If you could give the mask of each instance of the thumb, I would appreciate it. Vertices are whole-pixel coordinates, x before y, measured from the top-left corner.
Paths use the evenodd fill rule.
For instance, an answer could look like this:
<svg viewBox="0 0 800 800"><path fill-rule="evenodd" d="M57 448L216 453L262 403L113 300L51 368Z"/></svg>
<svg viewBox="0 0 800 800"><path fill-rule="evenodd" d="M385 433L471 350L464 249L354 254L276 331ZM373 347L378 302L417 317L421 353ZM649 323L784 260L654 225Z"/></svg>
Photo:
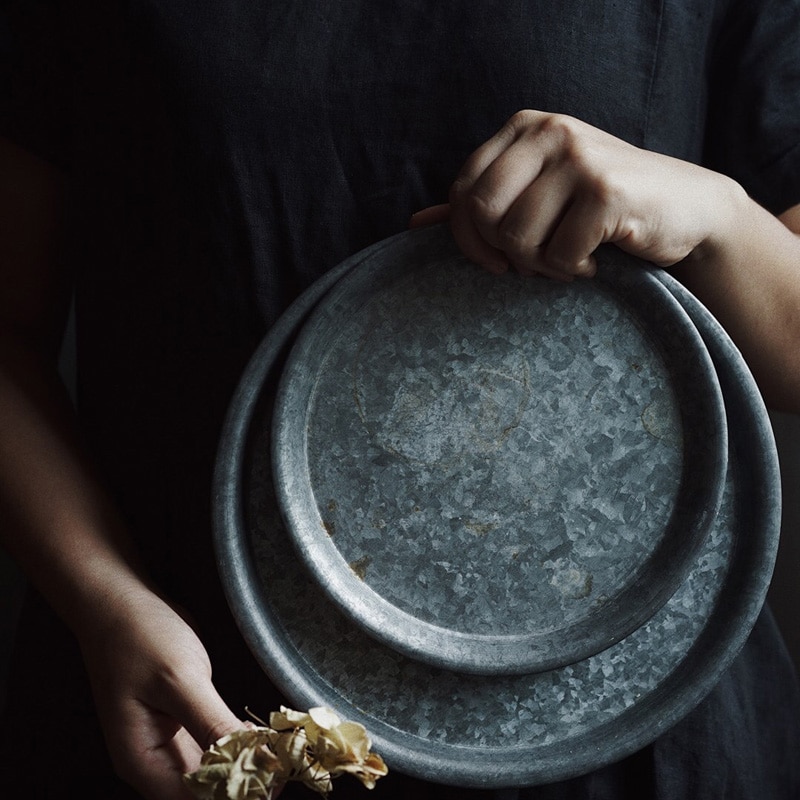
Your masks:
<svg viewBox="0 0 800 800"><path fill-rule="evenodd" d="M423 227L440 223L445 221L449 218L450 212L450 208L449 204L441 204L428 207L417 212L412 215L409 222L409 226L411 229Z"/></svg>
<svg viewBox="0 0 800 800"><path fill-rule="evenodd" d="M189 691L177 691L173 693L167 711L175 720L181 724L202 749L206 749L220 738L244 727L245 723L230 710L217 691L210 679L193 685Z"/></svg>

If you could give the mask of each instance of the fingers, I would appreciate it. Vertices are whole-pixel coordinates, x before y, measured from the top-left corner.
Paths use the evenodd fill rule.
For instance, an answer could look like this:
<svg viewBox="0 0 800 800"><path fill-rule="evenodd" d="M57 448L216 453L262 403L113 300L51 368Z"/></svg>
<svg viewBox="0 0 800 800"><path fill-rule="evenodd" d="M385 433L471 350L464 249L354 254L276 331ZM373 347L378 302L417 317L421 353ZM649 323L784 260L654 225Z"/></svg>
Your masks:
<svg viewBox="0 0 800 800"><path fill-rule="evenodd" d="M557 269L579 277L593 277L596 272L596 263L592 254L601 243L608 240L607 228L603 223L603 219L597 215L594 204L584 198L578 198L569 207L550 238L547 250L547 262Z"/></svg>
<svg viewBox="0 0 800 800"><path fill-rule="evenodd" d="M470 172L462 173L453 186L451 203L469 217L483 240L495 248L507 252L503 232L503 223L508 213L524 195L537 185L544 166L544 154L541 148L532 148L527 137L516 138L489 163L485 164L483 159L479 160L481 172L476 176Z"/></svg>
<svg viewBox="0 0 800 800"><path fill-rule="evenodd" d="M409 228L413 229L444 222L449 218L450 212L450 208L449 204L440 204L423 209L412 215L409 222Z"/></svg>
<svg viewBox="0 0 800 800"><path fill-rule="evenodd" d="M244 723L227 707L215 690L212 698L205 698L204 708L194 708L194 715L187 715L185 725L189 733L200 746L205 749L222 737L242 728Z"/></svg>
<svg viewBox="0 0 800 800"><path fill-rule="evenodd" d="M222 736L242 728L244 724L227 707L209 681L197 681L189 692L178 683L164 681L172 686L168 689L161 688L154 695L156 706L130 697L119 705L120 719L125 721L123 729L112 728L107 736L109 746L118 774L149 800L186 800L190 797L183 784L182 775L198 768L203 751Z"/></svg>
<svg viewBox="0 0 800 800"><path fill-rule="evenodd" d="M594 275L596 268L593 254L600 244L612 243L631 254L665 267L675 264L705 242L715 239L727 225L715 199L721 190L720 176L695 165L642 149L583 122L564 115L528 111L516 113L504 127L469 157L451 188L449 208L450 225L457 244L466 256L495 274L512 267L523 275L539 274L562 280ZM418 220L442 220L447 208L435 207L423 213Z"/></svg>
<svg viewBox="0 0 800 800"><path fill-rule="evenodd" d="M572 189L572 177L558 170L545 170L516 197L497 226L498 245L505 253L516 270L522 275L539 274L562 280L572 280L569 264L562 264L552 259L551 246L552 238L562 223L569 206Z"/></svg>
<svg viewBox="0 0 800 800"><path fill-rule="evenodd" d="M148 800L189 800L192 796L185 787L182 776L186 773L197 769L203 751L185 729L179 728L175 733L160 740L158 744L135 753L127 751L122 758L115 759L115 764L118 774Z"/></svg>
<svg viewBox="0 0 800 800"><path fill-rule="evenodd" d="M467 257L493 272L501 272L511 266L522 274L541 274L562 280L594 274L593 250L603 241L602 209L595 203L585 203L587 175L581 171L578 153L583 124L569 118L526 110L517 114L495 135L471 155L450 190L451 226L455 240Z"/></svg>
<svg viewBox="0 0 800 800"><path fill-rule="evenodd" d="M500 131L472 154L453 184L450 191L451 227L455 239L466 256L491 272L498 274L505 272L509 266L509 258L502 248L496 230L514 196L515 190L520 191L532 178L533 164L526 164L526 174L518 174L513 158L502 158L517 140L520 127L513 117Z"/></svg>
<svg viewBox="0 0 800 800"><path fill-rule="evenodd" d="M202 749L206 749L220 738L242 728L244 723L232 712L222 699L209 679L202 682L194 682L190 685L179 683L173 684L163 696L163 701L160 706L166 714L181 724Z"/></svg>

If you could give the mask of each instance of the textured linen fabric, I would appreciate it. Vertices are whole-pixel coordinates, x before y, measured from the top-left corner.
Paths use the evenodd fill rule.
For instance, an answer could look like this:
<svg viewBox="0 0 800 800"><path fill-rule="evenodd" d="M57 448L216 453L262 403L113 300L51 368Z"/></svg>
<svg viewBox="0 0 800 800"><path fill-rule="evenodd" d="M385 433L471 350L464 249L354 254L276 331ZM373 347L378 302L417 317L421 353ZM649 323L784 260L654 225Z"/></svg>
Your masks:
<svg viewBox="0 0 800 800"><path fill-rule="evenodd" d="M411 212L444 199L462 161L515 111L525 107L572 114L640 146L711 166L737 178L757 200L776 212L800 201L800 40L800 8L795 0L720 2L546 2L388 2L345 0L339 3L187 0L1 0L2 131L65 168L72 186L70 260L77 276L79 410L86 438L160 585L195 618L214 665L216 682L233 709L271 710L279 700L241 641L224 603L210 541L210 481L220 424L242 368L262 335L298 293L326 270L364 246L405 228ZM652 747L586 777L521 792L523 798L793 798L800 795L797 759L799 705L795 675L767 611L735 664L703 704ZM69 787L103 782L100 797L130 796L110 775L76 646L35 595L26 608L2 736L5 753L24 766L47 751L53 775L39 774L34 797L71 796ZM369 797L469 797L474 793L423 784L393 774ZM353 784L336 792L361 796Z"/></svg>

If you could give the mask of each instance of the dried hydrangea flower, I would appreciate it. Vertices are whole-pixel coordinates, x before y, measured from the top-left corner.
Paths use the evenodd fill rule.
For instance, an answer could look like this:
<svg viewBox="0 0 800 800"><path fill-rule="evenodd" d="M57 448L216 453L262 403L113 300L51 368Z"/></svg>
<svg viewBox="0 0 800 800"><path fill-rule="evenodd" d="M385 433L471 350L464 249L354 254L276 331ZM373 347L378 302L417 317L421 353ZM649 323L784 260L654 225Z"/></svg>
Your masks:
<svg viewBox="0 0 800 800"><path fill-rule="evenodd" d="M387 768L379 755L370 752L371 742L364 727L356 723L343 721L331 709L319 707L304 713L281 707L281 711L270 714L270 726L252 726L224 737L210 747L202 756L200 769L184 777L186 785L199 800L271 800L275 791L290 781L301 782L314 791L325 796L332 790L332 778L343 773L352 774L369 788L374 788L377 779L387 774Z"/></svg>
<svg viewBox="0 0 800 800"><path fill-rule="evenodd" d="M281 706L280 711L270 713L269 722L270 727L277 731L283 731L298 728L303 728L311 719L308 713L301 712Z"/></svg>
<svg viewBox="0 0 800 800"><path fill-rule="evenodd" d="M185 784L199 800L260 800L271 798L273 789L284 782L280 780L281 762L271 748L270 736L273 732L269 728L252 727L227 735L216 742L202 755L199 769L184 777Z"/></svg>
<svg viewBox="0 0 800 800"><path fill-rule="evenodd" d="M273 728L287 728L291 726L303 726L309 743L318 762L334 776L345 773L351 774L358 779L368 788L374 788L377 779L387 774L388 770L380 756L369 751L372 745L364 726L354 722L344 721L332 710L324 707L311 708L307 714L282 707L280 712L274 712L270 718L270 723Z"/></svg>

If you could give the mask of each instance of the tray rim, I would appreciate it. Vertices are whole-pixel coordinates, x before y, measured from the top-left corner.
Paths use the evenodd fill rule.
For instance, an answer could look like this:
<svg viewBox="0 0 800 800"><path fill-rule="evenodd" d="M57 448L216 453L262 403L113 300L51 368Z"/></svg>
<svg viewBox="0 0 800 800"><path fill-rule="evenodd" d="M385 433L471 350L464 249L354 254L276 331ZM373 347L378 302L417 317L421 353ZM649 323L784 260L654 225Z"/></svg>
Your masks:
<svg viewBox="0 0 800 800"><path fill-rule="evenodd" d="M696 368L691 377L704 381L704 418L714 452L702 453L697 463L705 463L704 482L688 484L685 465L679 500L689 495L697 501L692 511L679 510L681 525L671 521L667 530L673 533L642 563L645 574L657 574L659 581L648 581L643 574L622 587L602 611L587 615L557 631L495 635L454 630L416 617L386 599L353 573L325 528L317 506L309 476L307 426L314 386L310 384L330 341L328 330L356 302L377 283L406 279L402 248L422 244L436 256L414 267L422 272L435 260L462 258L445 228L438 226L384 240L379 248L362 257L337 280L313 308L295 336L279 382L273 417L272 444L274 479L283 520L303 561L329 599L370 635L399 652L432 665L474 674L523 674L577 662L612 645L644 624L677 591L720 506L727 467L727 433L724 404L716 373L699 333L672 294L646 270L630 269L629 257L622 257L621 251L606 249L593 284L624 309L644 328L650 323L629 298L641 292L674 327L670 342L673 359L677 350L675 336L691 348ZM655 555L672 549L665 574L656 564ZM376 261L372 255L388 253L390 264ZM706 448L694 443L686 459ZM683 395L695 394L695 388L682 387ZM680 547L671 543L680 537Z"/></svg>
<svg viewBox="0 0 800 800"><path fill-rule="evenodd" d="M704 335L725 375L725 401L738 415L737 438L758 446L745 463L749 472L756 475L752 500L755 518L762 523L746 537L736 537L735 563L729 567L715 613L722 616L723 628L710 632L708 624L697 637L679 667L666 679L659 695L645 710L635 704L604 728L596 742L571 741L563 755L525 749L469 748L426 741L384 723L360 707L342 703L309 664L300 669L291 659L292 644L285 639L279 620L274 619L256 573L246 535L242 535L244 518L241 480L248 432L269 371L266 361L280 356L281 342L344 270L339 267L306 291L270 331L254 353L232 399L221 436L214 476L213 531L222 585L234 617L247 644L266 673L298 708L323 704L336 706L349 718L364 724L392 769L439 782L468 787L504 787L539 784L574 777L627 756L656 739L697 706L710 691L742 648L763 606L777 551L780 522L780 476L772 429L757 386L734 344L708 311L669 275L653 268L654 274L678 297L704 329ZM520 756L531 756L530 764L521 765Z"/></svg>

